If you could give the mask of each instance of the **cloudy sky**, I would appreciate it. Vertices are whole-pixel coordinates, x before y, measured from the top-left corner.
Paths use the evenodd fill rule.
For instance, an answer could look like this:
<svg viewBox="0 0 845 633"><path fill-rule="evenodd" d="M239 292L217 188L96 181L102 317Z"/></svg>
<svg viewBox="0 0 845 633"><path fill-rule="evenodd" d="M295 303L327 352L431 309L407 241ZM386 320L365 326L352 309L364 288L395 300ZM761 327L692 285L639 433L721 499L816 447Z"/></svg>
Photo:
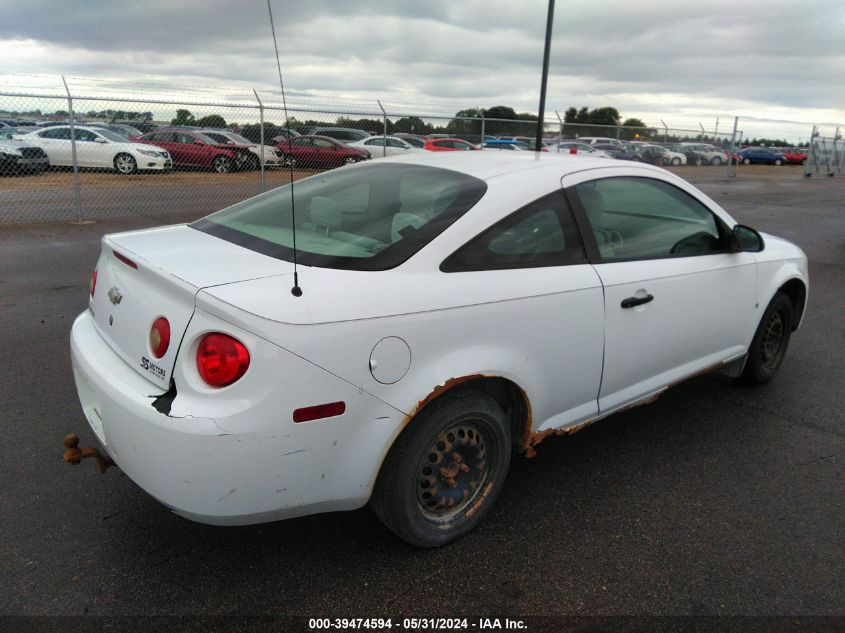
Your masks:
<svg viewBox="0 0 845 633"><path fill-rule="evenodd" d="M648 123L712 128L718 116L724 129L733 115L742 116L745 130L757 123L778 132L802 123L845 124L845 2L839 0L558 0L555 14L547 109L564 111L568 106L616 106L624 117L640 117ZM335 104L375 101L418 106L424 112L446 112L474 106L511 105L519 111L537 111L547 0L373 0L272 0L288 98ZM0 90L30 90L65 73L78 85L116 90L124 85L149 92L197 93L204 96L279 91L266 0L146 0L134 3L99 0L30 0L0 3Z"/></svg>

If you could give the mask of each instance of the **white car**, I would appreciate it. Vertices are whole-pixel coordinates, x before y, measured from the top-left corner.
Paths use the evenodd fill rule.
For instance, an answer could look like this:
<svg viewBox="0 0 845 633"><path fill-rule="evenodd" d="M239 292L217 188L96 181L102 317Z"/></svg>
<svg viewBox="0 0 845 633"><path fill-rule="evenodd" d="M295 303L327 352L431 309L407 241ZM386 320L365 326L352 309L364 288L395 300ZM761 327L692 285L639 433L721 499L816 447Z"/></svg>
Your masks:
<svg viewBox="0 0 845 633"><path fill-rule="evenodd" d="M172 169L172 159L166 150L149 145L130 141L116 133L103 128L75 126L77 163L79 167L115 170L121 174L131 174L140 170L167 171ZM51 166L73 166L73 160L71 127L62 125L40 128L28 133L14 136L41 149L48 155Z"/></svg>
<svg viewBox="0 0 845 633"><path fill-rule="evenodd" d="M400 156L424 152L422 148L415 147L402 138L391 136L372 136L368 138L353 142L345 143L349 146L364 149L370 152L372 158L378 158L386 156Z"/></svg>
<svg viewBox="0 0 845 633"><path fill-rule="evenodd" d="M706 371L722 370L751 382L767 381L780 366L792 331L801 323L808 290L807 256L793 244L737 224L726 211L689 183L658 167L550 153L455 152L384 159L320 174L251 198L193 223L105 236L91 282L89 307L74 321L71 334L72 367L83 411L104 451L144 490L182 516L208 524L248 524L308 514L358 508L370 501L376 513L397 535L418 546L437 546L459 537L478 524L502 489L513 453L531 453L546 435L570 433L617 411L652 401L671 385ZM70 440L66 461L78 461L86 453Z"/></svg>
<svg viewBox="0 0 845 633"><path fill-rule="evenodd" d="M254 154L258 158L253 160L252 168L259 168L262 152L265 166L281 166L283 163L283 153L274 147L266 144L261 146L238 134L227 130L212 129L212 130L201 129L200 132L218 142L228 144L247 145L250 152Z"/></svg>
<svg viewBox="0 0 845 633"><path fill-rule="evenodd" d="M572 141L563 141L555 146L554 151L561 153L567 153L585 156L589 156L593 158L612 158L612 156L603 150L596 149L591 145L584 143ZM572 151L573 147L576 151Z"/></svg>

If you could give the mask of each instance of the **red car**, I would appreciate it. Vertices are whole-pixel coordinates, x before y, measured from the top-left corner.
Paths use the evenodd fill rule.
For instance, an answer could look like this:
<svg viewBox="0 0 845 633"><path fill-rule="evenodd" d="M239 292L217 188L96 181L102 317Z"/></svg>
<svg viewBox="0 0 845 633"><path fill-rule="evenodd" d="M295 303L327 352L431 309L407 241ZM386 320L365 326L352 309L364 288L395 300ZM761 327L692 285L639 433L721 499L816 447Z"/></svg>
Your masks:
<svg viewBox="0 0 845 633"><path fill-rule="evenodd" d="M283 154L284 165L310 168L329 168L358 162L372 158L368 151L348 146L332 138L320 135L302 135L294 137L291 141L286 140L283 136L274 138L277 142L276 146Z"/></svg>
<svg viewBox="0 0 845 633"><path fill-rule="evenodd" d="M785 148L780 150L784 155L788 164L805 164L808 157L808 148Z"/></svg>
<svg viewBox="0 0 845 633"><path fill-rule="evenodd" d="M429 151L449 151L476 150L478 148L464 140L453 138L428 138L422 148Z"/></svg>
<svg viewBox="0 0 845 633"><path fill-rule="evenodd" d="M258 158L250 150L248 145L227 144L219 143L204 134L180 129L181 130L160 130L143 135L132 140L162 147L170 153L175 167L193 167L210 168L219 173L226 173L238 170L255 168L258 164Z"/></svg>

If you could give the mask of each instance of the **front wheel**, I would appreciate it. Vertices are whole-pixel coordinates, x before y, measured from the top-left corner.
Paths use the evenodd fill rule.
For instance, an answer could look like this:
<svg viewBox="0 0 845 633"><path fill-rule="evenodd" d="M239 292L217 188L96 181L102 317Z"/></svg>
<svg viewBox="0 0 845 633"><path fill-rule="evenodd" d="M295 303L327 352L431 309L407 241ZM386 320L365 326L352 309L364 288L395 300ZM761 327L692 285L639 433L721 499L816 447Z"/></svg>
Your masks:
<svg viewBox="0 0 845 633"><path fill-rule="evenodd" d="M218 173L229 173L232 169L232 162L230 158L223 155L219 155L214 158L212 166L213 170Z"/></svg>
<svg viewBox="0 0 845 633"><path fill-rule="evenodd" d="M793 315L792 304L788 296L779 292L774 297L765 311L749 348L746 364L740 377L740 381L751 384L760 384L770 380L779 367L786 352L792 331Z"/></svg>
<svg viewBox="0 0 845 633"><path fill-rule="evenodd" d="M745 158L741 161L746 165L750 165L751 163L751 159L749 158Z"/></svg>
<svg viewBox="0 0 845 633"><path fill-rule="evenodd" d="M297 161L295 157L291 155L284 155L282 162L285 167L296 167Z"/></svg>
<svg viewBox="0 0 845 633"><path fill-rule="evenodd" d="M779 166L783 164L783 161L780 159L776 159L774 163L777 166Z"/></svg>
<svg viewBox="0 0 845 633"><path fill-rule="evenodd" d="M353 156L348 156L350 157L346 157L343 161L343 164L347 165L352 164L359 162L359 159Z"/></svg>
<svg viewBox="0 0 845 633"><path fill-rule="evenodd" d="M122 153L116 156L114 160L114 167L117 172L124 175L129 175L135 173L137 170L137 162L130 154Z"/></svg>
<svg viewBox="0 0 845 633"><path fill-rule="evenodd" d="M681 164L681 159L677 157L671 159L671 164L676 166Z"/></svg>
<svg viewBox="0 0 845 633"><path fill-rule="evenodd" d="M476 527L492 506L504 483L509 467L511 444L508 420L500 405L484 393L469 390L443 396L428 406L410 422L390 451L379 474L371 501L372 508L385 525L405 541L420 547L440 546L456 540Z"/></svg>
<svg viewBox="0 0 845 633"><path fill-rule="evenodd" d="M713 157L710 164L714 166L720 166L723 160L719 157Z"/></svg>

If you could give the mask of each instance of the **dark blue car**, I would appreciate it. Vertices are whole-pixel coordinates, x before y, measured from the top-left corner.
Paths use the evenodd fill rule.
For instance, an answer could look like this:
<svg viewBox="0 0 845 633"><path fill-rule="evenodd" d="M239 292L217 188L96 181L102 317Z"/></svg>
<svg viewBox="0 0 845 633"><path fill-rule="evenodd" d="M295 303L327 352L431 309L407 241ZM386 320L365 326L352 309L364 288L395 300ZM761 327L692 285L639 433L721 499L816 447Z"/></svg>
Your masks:
<svg viewBox="0 0 845 633"><path fill-rule="evenodd" d="M764 148L746 148L736 153L743 164L764 164L781 165L787 162L784 154L779 152Z"/></svg>

